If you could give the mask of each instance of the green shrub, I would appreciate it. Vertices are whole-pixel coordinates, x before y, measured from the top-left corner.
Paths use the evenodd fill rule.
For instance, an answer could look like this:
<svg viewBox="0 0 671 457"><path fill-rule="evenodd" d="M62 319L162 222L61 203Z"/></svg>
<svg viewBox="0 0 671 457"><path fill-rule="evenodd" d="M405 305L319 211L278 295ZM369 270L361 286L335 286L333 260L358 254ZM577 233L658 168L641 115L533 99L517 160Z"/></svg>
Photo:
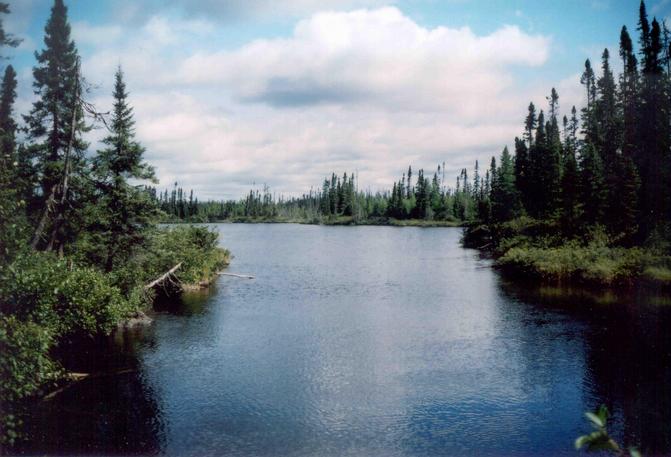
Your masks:
<svg viewBox="0 0 671 457"><path fill-rule="evenodd" d="M143 259L145 263L145 272L150 273L147 279L156 278L174 266L181 262L182 266L176 273L177 279L186 284L194 284L211 281L218 272L229 263L229 251L218 247L218 233L210 230L203 226L179 226L159 229L151 238L149 250L150 254Z"/></svg>
<svg viewBox="0 0 671 457"><path fill-rule="evenodd" d="M110 276L89 267L78 267L51 254L34 252L30 255L19 256L13 263L0 270L0 310L5 315L13 315L24 321L31 321L43 327L56 337L74 333L93 334L110 332L118 322L133 311L133 305L129 300L125 299L118 288L112 285Z"/></svg>
<svg viewBox="0 0 671 457"><path fill-rule="evenodd" d="M61 371L58 365L49 356L49 351L53 343L53 338L49 331L43 327L33 322L22 322L14 316L0 316L0 379L0 409L2 413L0 417L0 442L12 444L18 437L18 430L22 424L20 408L23 399L37 394L48 383L56 380L60 375Z"/></svg>
<svg viewBox="0 0 671 457"><path fill-rule="evenodd" d="M637 248L609 247L603 239L595 239L585 246L574 240L557 247L516 246L506 251L498 260L498 264L505 269L528 276L551 281L562 281L567 280L608 285L627 284L643 276L662 281L671 280L671 271L665 266L668 258L653 251Z"/></svg>

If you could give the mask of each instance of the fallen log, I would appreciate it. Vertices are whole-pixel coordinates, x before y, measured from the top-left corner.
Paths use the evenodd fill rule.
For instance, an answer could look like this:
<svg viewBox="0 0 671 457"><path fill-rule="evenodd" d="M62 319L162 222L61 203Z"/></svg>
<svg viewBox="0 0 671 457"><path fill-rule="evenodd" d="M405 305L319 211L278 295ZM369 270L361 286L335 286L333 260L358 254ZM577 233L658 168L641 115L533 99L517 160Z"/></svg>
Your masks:
<svg viewBox="0 0 671 457"><path fill-rule="evenodd" d="M245 275L230 273L223 272L219 272L218 275L223 276L228 276L235 277L243 279L255 279L255 277L250 275Z"/></svg>
<svg viewBox="0 0 671 457"><path fill-rule="evenodd" d="M43 401L49 401L58 395L71 387L76 383L85 380L106 377L116 376L136 372L138 369L124 369L113 372L89 373L82 373L72 372L67 374L66 378L69 382L63 386L55 390L43 397Z"/></svg>
<svg viewBox="0 0 671 457"><path fill-rule="evenodd" d="M174 274L174 272L180 268L182 264L182 262L180 262L168 271L155 280L151 282L144 286L144 289L147 290L152 288L161 283L167 279Z"/></svg>

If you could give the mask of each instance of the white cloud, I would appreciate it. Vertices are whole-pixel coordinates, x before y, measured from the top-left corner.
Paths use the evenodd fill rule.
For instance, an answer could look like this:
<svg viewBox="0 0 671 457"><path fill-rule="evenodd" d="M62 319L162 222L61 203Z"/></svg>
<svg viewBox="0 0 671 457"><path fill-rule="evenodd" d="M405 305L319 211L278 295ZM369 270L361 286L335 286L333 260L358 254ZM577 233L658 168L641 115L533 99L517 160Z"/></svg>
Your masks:
<svg viewBox="0 0 671 457"><path fill-rule="evenodd" d="M541 66L548 57L549 40L542 36L529 36L514 26L506 26L487 36L477 36L469 28L453 29L442 27L428 29L418 25L395 8L389 7L375 10L359 10L346 13L330 12L318 14L298 23L291 38L255 41L233 52L202 53L192 56L182 64L180 77L191 84L210 84L233 88L234 94L242 100L261 102L276 106L298 106L328 103L365 103L382 104L402 109L444 109L450 106L462 115L471 116L511 86L512 78L509 68L516 65Z"/></svg>
<svg viewBox="0 0 671 457"><path fill-rule="evenodd" d="M211 20L196 18L185 20L152 15L140 28L129 24L106 30L116 39L97 42L95 36L105 27L79 23L73 27L76 38L91 45L93 54L83 56L84 75L94 83L103 85L96 103L101 110L108 106L115 66L122 63L135 110L138 136L147 149L147 157L156 167L164 187L177 180L186 188L192 187L201 198L241 197L253 183L268 183L275 192L298 194L320 185L321 179L331 172L358 171L361 184L374 190L388 187L407 167L433 169L438 164L446 161L448 176L456 176L459 169L496 154L519 133L528 99L543 100L550 87L520 87L514 82L517 69L542 67L548 57L550 38L528 34L513 26L505 26L487 35L478 35L468 28L424 28L392 6L377 9L318 13L297 23L290 37L256 40L232 50L209 52L222 30ZM306 0L293 2L297 8L317 4Z"/></svg>

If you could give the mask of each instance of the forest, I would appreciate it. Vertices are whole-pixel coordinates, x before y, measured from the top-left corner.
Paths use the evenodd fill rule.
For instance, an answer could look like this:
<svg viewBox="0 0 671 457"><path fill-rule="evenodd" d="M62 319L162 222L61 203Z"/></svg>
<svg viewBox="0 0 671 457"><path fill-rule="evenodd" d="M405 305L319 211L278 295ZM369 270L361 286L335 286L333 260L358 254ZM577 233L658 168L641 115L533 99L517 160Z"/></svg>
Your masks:
<svg viewBox="0 0 671 457"><path fill-rule="evenodd" d="M644 1L640 3L636 35L621 27L617 60L605 48L597 68L586 59L581 78L587 104L560 115L560 94L552 87L545 107L521 107L520 135L485 167L476 161L472 172L463 168L452 187L445 178L445 162L430 170L406 168L388 190L363 190L356 172L331 172L316 189L290 199L273 194L268 186L252 190L240 200L203 201L177 184L161 189L154 169L144 158L145 150L135 135L135 117L121 66L114 75L113 106L96 106L89 101L93 88L82 75L80 59L63 0L54 1L32 72L35 100L27 113L16 113L17 72L5 59L0 88L0 353L1 443L11 445L19 440L31 403L73 379L60 353L109 333L151 307L157 293L151 285L170 271L172 279L185 286L209 283L229 261L229 252L219 247L217 233L201 226L179 225L165 228L164 222L294 222L314 224L354 224L464 226L463 245L491 253L503 272L547 282L629 286L640 281L651 287L668 288L671 284L671 82L671 32L665 23L648 17ZM20 40L5 31L0 20L0 48L16 47ZM94 127L107 133L99 146L88 143ZM11 13L8 4L0 2L0 18Z"/></svg>
<svg viewBox="0 0 671 457"><path fill-rule="evenodd" d="M210 222L221 221L248 222L289 222L335 224L398 224L403 226L403 221L441 225L456 225L473 218L473 198L466 170L457 178L456 191L444 184L444 164L438 166L431 179L425 177L424 170L418 170L416 181L413 181L413 171L411 165L390 191L376 192L358 190L356 174L346 172L341 176L334 174L324 180L320 191L311 191L299 197L286 198L272 194L268 186L250 191L244 198L239 200L199 202L192 190L187 193L176 183L171 191L158 192L151 186L147 190L170 221Z"/></svg>
<svg viewBox="0 0 671 457"><path fill-rule="evenodd" d="M87 100L91 88L81 75L79 58L63 0L55 0L45 29L44 48L35 54L36 62L33 71L33 88L36 98L29 113L24 113L21 129L13 110L17 95L17 75L11 64L5 66L0 91L0 354L1 444L11 444L19 440L30 403L72 379L60 356L71 349L94 344L95 338L108 333L150 307L156 294L155 280L178 265L170 284L197 284L211 280L228 261L228 252L218 247L217 234L201 227L159 228L160 210L141 182L155 182L154 169L143 159L144 149L135 137L133 112L121 68L116 71L112 107L96 107ZM85 137L95 126L107 132L100 149L93 152ZM18 46L19 40L5 32L0 21L0 44L4 47ZM0 2L0 14L10 14L8 4Z"/></svg>

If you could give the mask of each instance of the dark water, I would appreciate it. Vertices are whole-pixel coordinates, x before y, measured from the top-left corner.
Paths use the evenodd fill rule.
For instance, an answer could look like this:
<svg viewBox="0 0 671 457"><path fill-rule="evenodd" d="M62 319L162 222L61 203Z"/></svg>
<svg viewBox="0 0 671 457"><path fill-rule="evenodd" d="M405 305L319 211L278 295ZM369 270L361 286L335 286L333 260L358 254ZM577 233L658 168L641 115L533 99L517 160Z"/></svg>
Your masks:
<svg viewBox="0 0 671 457"><path fill-rule="evenodd" d="M98 365L106 370L130 369L125 373L81 383L47 403L31 422L36 432L26 451L31 453L80 454L157 454L173 456L289 456L576 455L572 441L589 428L581 413L605 403L613 413L612 432L619 439L640 445L650 454L671 454L671 375L670 306L651 306L647 297L628 298L621 304L601 304L581 294L507 285L477 252L459 247L460 230L380 227L330 227L287 225L218 225L223 242L236 256L228 271L256 275L253 281L222 276L211 294L200 294L163 307L152 328L115 337L105 356L97 355ZM96 355L102 349L93 343L85 349Z"/></svg>

